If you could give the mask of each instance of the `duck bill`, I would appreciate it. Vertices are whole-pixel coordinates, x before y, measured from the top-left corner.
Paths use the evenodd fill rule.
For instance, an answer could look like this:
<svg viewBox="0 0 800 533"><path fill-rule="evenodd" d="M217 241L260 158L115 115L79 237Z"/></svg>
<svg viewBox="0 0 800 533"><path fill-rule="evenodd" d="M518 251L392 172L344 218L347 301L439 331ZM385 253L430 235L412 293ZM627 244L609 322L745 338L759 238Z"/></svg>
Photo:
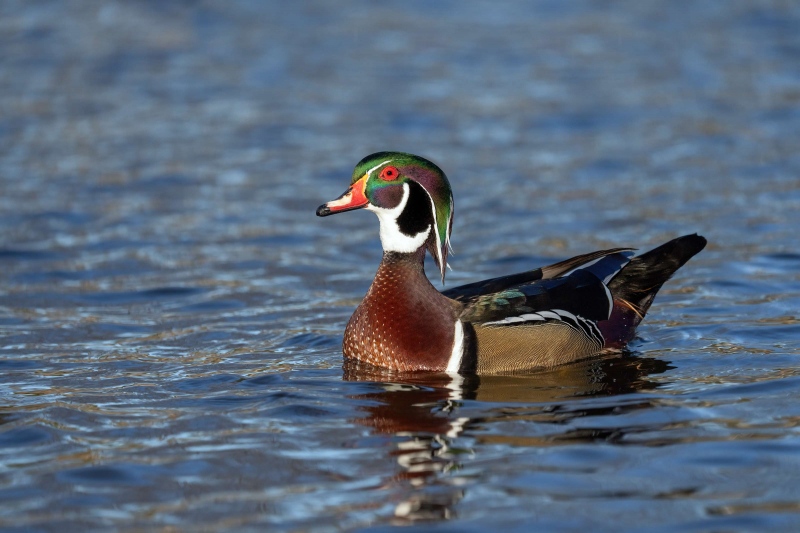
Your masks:
<svg viewBox="0 0 800 533"><path fill-rule="evenodd" d="M316 214L321 217L333 214L362 208L367 206L369 202L365 195L365 188L368 175L366 175L350 186L347 191L339 197L322 205L317 209Z"/></svg>

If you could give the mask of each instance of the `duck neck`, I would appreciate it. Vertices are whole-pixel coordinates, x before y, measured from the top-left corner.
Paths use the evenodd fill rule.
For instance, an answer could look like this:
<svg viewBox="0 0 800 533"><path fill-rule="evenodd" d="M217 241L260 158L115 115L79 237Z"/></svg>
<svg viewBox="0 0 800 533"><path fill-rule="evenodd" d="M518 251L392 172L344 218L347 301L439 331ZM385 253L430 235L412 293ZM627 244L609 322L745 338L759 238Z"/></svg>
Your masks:
<svg viewBox="0 0 800 533"><path fill-rule="evenodd" d="M439 292L426 277L424 270L425 247L421 247L410 253L387 251L384 255L373 282L364 299L350 320L345 333L344 348L345 355L373 364L403 371L416 370L445 371L453 353L457 318L455 304Z"/></svg>
<svg viewBox="0 0 800 533"><path fill-rule="evenodd" d="M405 287L416 291L433 292L441 296L429 280L424 271L424 265L425 249L423 245L409 253L393 251L384 251L383 256L374 280L373 287L377 282L380 286L394 279Z"/></svg>

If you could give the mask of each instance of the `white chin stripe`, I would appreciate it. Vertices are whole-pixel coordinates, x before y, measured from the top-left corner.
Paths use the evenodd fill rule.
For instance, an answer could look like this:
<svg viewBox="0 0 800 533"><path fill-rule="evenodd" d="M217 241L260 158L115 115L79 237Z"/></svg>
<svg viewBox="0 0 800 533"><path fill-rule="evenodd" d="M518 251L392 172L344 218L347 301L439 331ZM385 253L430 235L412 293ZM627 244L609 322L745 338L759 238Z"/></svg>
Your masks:
<svg viewBox="0 0 800 533"><path fill-rule="evenodd" d="M397 220L407 204L410 193L409 184L403 183L403 197L400 203L394 208L387 209L368 204L366 209L374 212L378 216L380 224L380 237L382 245L384 251L389 252L411 253L419 249L426 241L431 230L430 225L424 230L414 236L409 236L402 233L399 228Z"/></svg>
<svg viewBox="0 0 800 533"><path fill-rule="evenodd" d="M455 324L454 341L452 353L445 371L448 373L458 373L460 369L463 357L464 345L464 328L462 323L457 320Z"/></svg>

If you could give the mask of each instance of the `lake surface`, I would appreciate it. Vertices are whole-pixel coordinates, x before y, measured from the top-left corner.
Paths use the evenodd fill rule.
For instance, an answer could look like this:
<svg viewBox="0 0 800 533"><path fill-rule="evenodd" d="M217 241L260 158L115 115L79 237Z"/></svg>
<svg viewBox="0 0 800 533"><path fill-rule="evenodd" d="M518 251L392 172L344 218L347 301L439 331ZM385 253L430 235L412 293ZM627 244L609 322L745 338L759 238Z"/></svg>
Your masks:
<svg viewBox="0 0 800 533"><path fill-rule="evenodd" d="M397 525L446 531L798 531L800 513L800 4L792 2L349 2L3 2L0 8L0 516L1 531L382 531ZM686 232L706 235L710 245L664 286L628 353L516 376L372 375L342 367L341 340L345 323L368 287L380 258L377 220L364 211L318 220L314 209L344 191L356 161L377 150L405 150L432 158L449 173L456 205L449 287L610 246L651 247Z"/></svg>

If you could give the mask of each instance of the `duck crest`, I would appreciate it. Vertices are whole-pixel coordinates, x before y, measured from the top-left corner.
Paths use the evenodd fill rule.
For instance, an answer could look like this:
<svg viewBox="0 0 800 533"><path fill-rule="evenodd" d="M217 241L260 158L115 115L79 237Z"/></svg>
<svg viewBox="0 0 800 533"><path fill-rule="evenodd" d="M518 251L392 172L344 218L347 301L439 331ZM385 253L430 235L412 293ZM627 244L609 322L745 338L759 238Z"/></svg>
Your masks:
<svg viewBox="0 0 800 533"><path fill-rule="evenodd" d="M349 189L340 197L317 208L318 217L363 208L377 213L384 254L372 285L346 326L343 344L344 358L400 371L429 371L490 374L519 371L571 362L625 346L644 317L659 289L674 273L705 246L707 240L695 234L677 238L637 257L629 247L596 251L533 270L473 283L439 293L424 274L424 255L429 250L444 280L453 214L453 200L450 185L443 171L426 159L401 152L381 152L364 158L355 168Z"/></svg>

